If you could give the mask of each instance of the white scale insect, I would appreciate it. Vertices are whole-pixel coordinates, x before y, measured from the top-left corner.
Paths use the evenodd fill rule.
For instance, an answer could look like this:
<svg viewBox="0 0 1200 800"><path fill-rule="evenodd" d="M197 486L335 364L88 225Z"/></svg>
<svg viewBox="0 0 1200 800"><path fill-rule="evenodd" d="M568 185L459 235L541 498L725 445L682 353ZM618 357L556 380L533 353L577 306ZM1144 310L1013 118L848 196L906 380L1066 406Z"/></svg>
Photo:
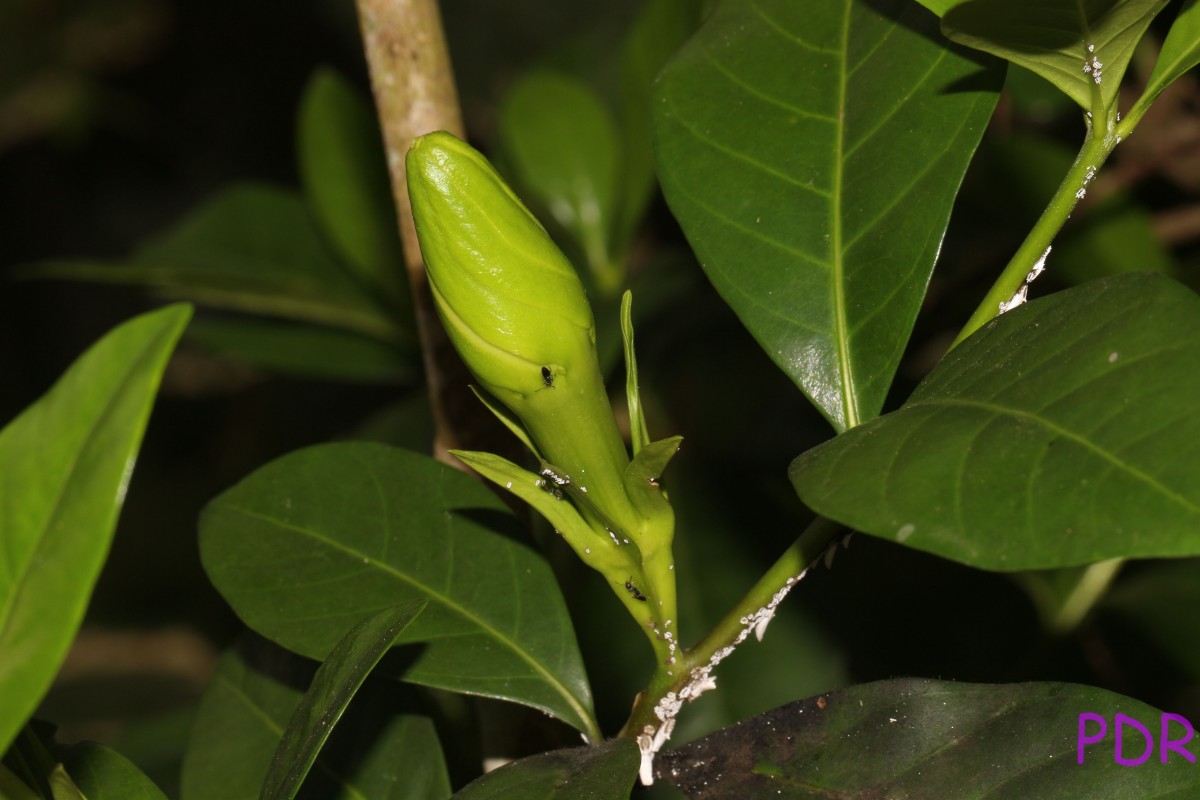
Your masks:
<svg viewBox="0 0 1200 800"><path fill-rule="evenodd" d="M1016 308L1026 302L1028 294L1029 285L1045 271L1045 264L1052 247L1048 246L1042 255L1033 266L1020 287L1010 300L1000 303L998 314L1003 314Z"/></svg>

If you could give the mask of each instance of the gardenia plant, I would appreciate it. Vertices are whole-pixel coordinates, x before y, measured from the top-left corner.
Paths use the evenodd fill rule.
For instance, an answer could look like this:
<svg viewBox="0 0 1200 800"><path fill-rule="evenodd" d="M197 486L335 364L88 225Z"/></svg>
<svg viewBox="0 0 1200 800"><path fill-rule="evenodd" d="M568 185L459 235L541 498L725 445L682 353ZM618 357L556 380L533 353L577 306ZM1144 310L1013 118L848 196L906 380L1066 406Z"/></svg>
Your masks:
<svg viewBox="0 0 1200 800"><path fill-rule="evenodd" d="M854 797L1123 798L1200 796L1194 731L1186 717L1095 686L1025 679L1071 672L972 651L962 663L907 671L1025 680L1007 685L899 677L853 684L895 663L875 640L868 664L829 672L814 690L793 663L754 666L753 682L806 697L679 745L676 723L695 698L738 688L718 667L743 643L788 633L774 619L786 597L812 586L856 532L867 537L827 579L861 604L845 626L920 642L930 618L894 619L883 612L923 590L946 612L971 606L988 570L1014 577L1000 616L1026 615L1056 647L1104 608L1126 611L1182 672L1197 665L1190 608L1200 544L1200 302L1193 289L1159 272L1131 271L1152 249L1102 247L1111 217L1100 218L1077 286L1039 296L1072 261L1069 219L1102 193L1106 160L1136 134L1156 99L1200 62L1200 3L1182 2L1154 57L1151 27L1167 0L718 0L649 0L621 46L618 115L581 79L542 69L519 77L497 111L497 161L526 202L476 149L445 131L397 134L399 87L451 86L433 5L358 1L396 204L415 226L437 318L472 375L478 399L527 450L519 457L456 448L460 462L533 508L621 603L577 581L555 536L537 537L483 481L415 450L355 439L313 445L268 462L206 504L199 518L199 555L208 578L248 630L221 658L193 719L180 779L183 800L411 797L460 800L629 797L634 781L668 783L697 800ZM54 388L0 432L0 797L24 800L166 796L111 747L63 744L32 716L67 653L106 555L159 378L192 312L174 305L121 325L81 357ZM290 346L288 366L356 380L413 360L417 331L384 226L366 221L382 205L347 176L379 132L349 86L324 72L306 92L300 132L305 195L258 187L230 191L123 265L55 262L29 268L32 275L143 282L219 308L286 318L331 351ZM641 310L671 295L666 258L630 266L655 178L702 271L826 438L791 461L793 541L701 635L680 641L681 614L720 594L695 576L731 573L758 530L720 530L724 554L683 560L704 507L669 481L682 438L649 435L634 345L632 281ZM937 263L973 251L943 243L952 211L1011 64L1036 74L1059 93L1083 132L1078 155L1064 158L1043 210L974 311L943 307L955 327L913 359L924 376L909 394L895 379ZM645 685L622 647L582 655L597 626L645 637L654 665ZM479 773L537 739L516 734L534 727L574 743ZM971 615L935 654L992 636L997 624ZM974 583L925 586L901 567L932 562ZM853 582L860 551L875 547L877 585ZM624 351L624 398L608 394L618 349ZM1137 658L1094 635L1080 651ZM617 677L627 689L603 695L599 714L592 681ZM745 481L722 484L748 514L754 507ZM437 346L425 328L430 380L439 378ZM1127 751L1132 730L1147 741L1142 754Z"/></svg>

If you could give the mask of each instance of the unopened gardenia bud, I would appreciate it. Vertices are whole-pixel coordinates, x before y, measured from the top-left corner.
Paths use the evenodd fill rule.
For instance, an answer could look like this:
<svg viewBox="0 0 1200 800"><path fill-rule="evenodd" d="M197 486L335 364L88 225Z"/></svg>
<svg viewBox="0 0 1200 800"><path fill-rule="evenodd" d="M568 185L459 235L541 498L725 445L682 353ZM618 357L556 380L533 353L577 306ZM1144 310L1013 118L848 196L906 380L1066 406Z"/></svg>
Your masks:
<svg viewBox="0 0 1200 800"><path fill-rule="evenodd" d="M545 386L540 367L574 361L594 347L594 320L576 271L538 223L481 153L451 135L441 132L417 138L407 156L408 183L415 221L432 288L450 336L469 367L491 393L507 403L511 396L527 396Z"/></svg>
<svg viewBox="0 0 1200 800"><path fill-rule="evenodd" d="M575 269L483 155L448 133L440 132L417 138L407 156L408 184L414 218L436 305L454 346L481 385L520 419L542 456L588 493L588 497L611 521L633 532L639 521L622 488L621 477L629 459L612 416L597 362L593 316Z"/></svg>

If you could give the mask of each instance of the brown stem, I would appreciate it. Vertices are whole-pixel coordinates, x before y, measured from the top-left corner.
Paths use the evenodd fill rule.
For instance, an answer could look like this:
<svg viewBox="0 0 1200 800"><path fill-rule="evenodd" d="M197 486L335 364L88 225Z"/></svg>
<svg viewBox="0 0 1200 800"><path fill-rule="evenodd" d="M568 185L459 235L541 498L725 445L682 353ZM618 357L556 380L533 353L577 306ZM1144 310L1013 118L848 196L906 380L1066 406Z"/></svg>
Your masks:
<svg viewBox="0 0 1200 800"><path fill-rule="evenodd" d="M468 390L470 376L448 340L435 311L416 234L406 182L405 155L416 136L443 129L463 138L463 125L449 57L436 0L357 0L360 25L385 147L423 355L435 429L434 456L462 470L463 465L447 453L449 449L478 448L480 436L462 426L464 421L481 419L475 399Z"/></svg>

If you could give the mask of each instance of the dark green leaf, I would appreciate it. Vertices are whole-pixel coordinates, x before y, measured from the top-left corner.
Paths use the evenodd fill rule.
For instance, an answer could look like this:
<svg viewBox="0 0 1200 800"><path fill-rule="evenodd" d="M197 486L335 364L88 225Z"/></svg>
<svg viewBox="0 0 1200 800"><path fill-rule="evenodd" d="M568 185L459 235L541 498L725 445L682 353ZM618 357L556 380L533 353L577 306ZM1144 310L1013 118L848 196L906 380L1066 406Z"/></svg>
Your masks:
<svg viewBox="0 0 1200 800"><path fill-rule="evenodd" d="M1187 0L1171 28L1161 50L1145 89L1130 113L1140 116L1164 89L1200 62L1200 7L1195 0Z"/></svg>
<svg viewBox="0 0 1200 800"><path fill-rule="evenodd" d="M57 261L34 265L25 271L26 276L144 285L209 306L323 324L355 332L388 342L402 342L406 337L391 314L335 261L316 231L311 216L294 193L262 185L243 185L223 192L157 240L140 250L130 262L115 264L80 261Z"/></svg>
<svg viewBox="0 0 1200 800"><path fill-rule="evenodd" d="M562 597L544 560L496 530L512 531L515 520L499 500L480 483L427 457L380 445L345 442L295 452L264 467L207 505L200 519L201 557L212 581L249 626L295 652L323 659L347 629L381 608L423 598L430 606L401 636L400 643L421 643L403 677L416 683L511 700L540 708L583 730L594 732L590 693Z"/></svg>
<svg viewBox="0 0 1200 800"><path fill-rule="evenodd" d="M618 144L614 123L607 108L589 87L569 75L543 71L525 75L507 92L500 111L500 137L517 185L528 191L551 216L577 240L595 276L603 280L609 273L611 254L609 250L618 172Z"/></svg>
<svg viewBox="0 0 1200 800"><path fill-rule="evenodd" d="M1044 77L1067 94L1084 109L1094 112L1093 93L1097 89L1105 109L1112 105L1135 47L1152 20L1166 4L1168 0L970 0L944 12L942 30L953 41L987 52L1018 64ZM1093 58L1101 64L1102 80L1096 81Z"/></svg>
<svg viewBox="0 0 1200 800"><path fill-rule="evenodd" d="M256 800L281 737L314 671L311 663L263 643L246 642L223 657L200 706L184 762L182 777L182 800ZM319 757L300 796L340 800L445 800L451 789L433 723L423 717L397 713L395 699L386 693L359 695L360 701L352 706Z"/></svg>
<svg viewBox="0 0 1200 800"><path fill-rule="evenodd" d="M784 706L661 755L656 762L657 776L680 787L692 800L829 800L835 798L898 798L925 800L985 797L989 800L1122 800L1140 798L1184 800L1200 793L1200 772L1180 754L1166 750L1168 764L1159 764L1160 712L1142 703L1093 687L1053 683L977 685L904 678L862 685ZM1119 711L1145 725L1156 739L1150 762L1136 770L1114 762L1115 716ZM1080 717L1085 712L1105 717L1107 737L1086 747L1082 766L1077 759ZM1137 759L1145 743L1135 728L1125 728L1122 755ZM1177 720L1169 733L1177 740L1182 738L1183 726ZM1088 721L1085 736L1097 734L1100 723ZM1195 740L1182 744L1195 753Z"/></svg>
<svg viewBox="0 0 1200 800"><path fill-rule="evenodd" d="M638 769L640 755L637 746L631 740L615 739L598 746L554 751L515 762L485 775L454 795L454 800L602 800L627 800Z"/></svg>
<svg viewBox="0 0 1200 800"><path fill-rule="evenodd" d="M261 800L293 799L329 736L363 682L392 645L398 635L425 607L425 601L415 601L375 614L356 626L341 640L318 670L311 685L296 709L277 749L263 786Z"/></svg>
<svg viewBox="0 0 1200 800"><path fill-rule="evenodd" d="M0 570L0 736L0 753L5 750L37 705L50 684L78 628L109 545L162 372L191 312L187 306L174 306L141 316L114 329L78 359L49 392L0 432L0 538L4 568Z"/></svg>
<svg viewBox="0 0 1200 800"><path fill-rule="evenodd" d="M94 743L87 742L60 749L59 753L66 771L87 800L166 800L166 797L158 787L132 763L115 751Z"/></svg>
<svg viewBox="0 0 1200 800"><path fill-rule="evenodd" d="M194 320L187 330L188 341L217 354L232 357L272 372L331 380L389 383L411 383L418 378L420 371L417 355L410 347L400 346L336 328L257 318L209 316Z"/></svg>
<svg viewBox="0 0 1200 800"><path fill-rule="evenodd" d="M879 412L927 286L960 180L993 107L1002 75L939 43L934 16L907 1L766 0L755 4L726 0L663 73L658 86L655 122L659 171L666 197L712 282L777 365L798 384L838 431L851 427Z"/></svg>
<svg viewBox="0 0 1200 800"><path fill-rule="evenodd" d="M1035 301L995 319L953 351L932 372L900 410L866 424L798 457L790 476L802 499L817 512L863 531L974 566L1003 570L1061 567L1120 557L1200 554L1200 418L1194 411L1200 391L1200 297L1154 272L1111 277Z"/></svg>
<svg viewBox="0 0 1200 800"><path fill-rule="evenodd" d="M381 140L381 131L370 103L350 83L332 69L318 69L308 83L300 105L297 136L299 168L305 194L314 211L318 223L340 255L365 286L382 289L398 308L407 305L407 282L403 276L403 256Z"/></svg>

